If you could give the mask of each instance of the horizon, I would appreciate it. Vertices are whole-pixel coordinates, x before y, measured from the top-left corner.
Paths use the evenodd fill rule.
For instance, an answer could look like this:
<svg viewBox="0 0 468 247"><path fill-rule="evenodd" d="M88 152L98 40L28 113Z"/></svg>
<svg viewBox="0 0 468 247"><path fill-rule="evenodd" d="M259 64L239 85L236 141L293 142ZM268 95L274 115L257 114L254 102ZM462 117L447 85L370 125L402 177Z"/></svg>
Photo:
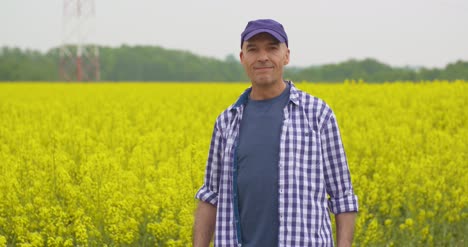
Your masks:
<svg viewBox="0 0 468 247"><path fill-rule="evenodd" d="M458 62L468 62L468 60L460 59L455 60L448 63L442 67L429 67L418 65L411 65L397 66L386 63L375 58L369 57L364 57L362 58L349 58L345 60L327 63L322 64L300 65L293 65L289 64L284 68L289 69L302 69L314 67L320 67L328 65L338 65L344 63L353 61L360 62L367 60L373 60L379 63L389 66L393 68L417 70L424 69L445 69L448 65L457 63ZM123 46L134 47L157 47L166 50L181 52L188 52L196 56L211 59L215 59L219 61L226 61L228 56L234 56L236 60L240 63L239 58L233 54L229 54L224 58L217 58L219 57L201 55L188 50L184 50L173 48L168 48L157 45L142 45L136 44L132 45L122 44L121 45L115 46L97 45L102 48L102 47L114 49L117 49ZM19 49L24 52L25 51L29 51L38 52L43 55L55 49L60 49L60 46L53 47L45 51L42 51L38 49L25 48L8 46L0 46L0 50L5 48L12 49Z"/></svg>

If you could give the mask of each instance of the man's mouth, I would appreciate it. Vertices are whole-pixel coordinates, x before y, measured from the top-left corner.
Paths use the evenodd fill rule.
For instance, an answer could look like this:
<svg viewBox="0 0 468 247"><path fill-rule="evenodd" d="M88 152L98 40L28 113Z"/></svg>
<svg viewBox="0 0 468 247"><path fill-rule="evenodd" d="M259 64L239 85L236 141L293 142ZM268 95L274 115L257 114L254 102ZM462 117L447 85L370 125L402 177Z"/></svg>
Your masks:
<svg viewBox="0 0 468 247"><path fill-rule="evenodd" d="M261 67L254 67L255 70L266 70L274 68L271 66L263 66Z"/></svg>

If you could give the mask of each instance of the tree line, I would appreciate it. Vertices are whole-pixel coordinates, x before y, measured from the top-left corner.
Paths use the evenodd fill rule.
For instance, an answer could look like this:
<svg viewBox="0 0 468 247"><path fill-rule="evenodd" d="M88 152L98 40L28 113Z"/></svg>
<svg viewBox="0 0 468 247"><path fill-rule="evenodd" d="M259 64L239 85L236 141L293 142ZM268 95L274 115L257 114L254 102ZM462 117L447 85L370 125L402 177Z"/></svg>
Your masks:
<svg viewBox="0 0 468 247"><path fill-rule="evenodd" d="M248 80L236 56L232 55L227 56L224 60L200 56L187 51L166 49L158 46L131 46L123 45L119 47L99 47L101 72L101 81L210 81L227 82L244 81ZM468 61L456 61L447 65L443 69L433 68L423 68L393 67L371 58L359 60L353 59L339 63L305 67L286 67L285 78L295 81L330 82L338 82L346 80L361 80L369 82L416 81L439 80L468 80ZM0 52L0 81L60 81L58 69L59 59L59 48L54 48L44 53L34 50L5 47L1 47Z"/></svg>

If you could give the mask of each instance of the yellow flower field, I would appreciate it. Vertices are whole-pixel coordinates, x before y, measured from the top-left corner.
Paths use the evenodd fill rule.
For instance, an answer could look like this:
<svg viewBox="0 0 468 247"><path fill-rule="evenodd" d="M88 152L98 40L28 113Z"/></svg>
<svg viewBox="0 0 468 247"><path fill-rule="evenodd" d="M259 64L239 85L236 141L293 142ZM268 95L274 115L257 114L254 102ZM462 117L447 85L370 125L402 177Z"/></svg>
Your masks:
<svg viewBox="0 0 468 247"><path fill-rule="evenodd" d="M191 232L196 201L193 196L202 182L212 128L217 115L236 100L248 84L202 83L101 83L97 84L59 83L0 83L0 246L191 246ZM337 116L349 162L353 182L360 206L355 233L355 246L467 246L468 220L468 83L463 81L449 82L432 82L380 84L376 85L351 82L336 84L295 83L297 87L323 99L333 108Z"/></svg>

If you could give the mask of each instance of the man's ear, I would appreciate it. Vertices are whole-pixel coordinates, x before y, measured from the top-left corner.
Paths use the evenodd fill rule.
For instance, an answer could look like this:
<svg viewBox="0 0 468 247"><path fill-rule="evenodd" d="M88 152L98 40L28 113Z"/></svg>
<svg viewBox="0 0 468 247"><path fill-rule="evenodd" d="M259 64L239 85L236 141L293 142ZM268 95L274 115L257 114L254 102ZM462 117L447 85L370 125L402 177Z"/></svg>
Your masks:
<svg viewBox="0 0 468 247"><path fill-rule="evenodd" d="M243 55L244 57L242 49L239 54L240 61L242 62L243 60Z"/></svg>
<svg viewBox="0 0 468 247"><path fill-rule="evenodd" d="M285 57L286 55L286 58L284 62L284 66L285 65L289 64L290 58L290 50L288 47L287 50Z"/></svg>

